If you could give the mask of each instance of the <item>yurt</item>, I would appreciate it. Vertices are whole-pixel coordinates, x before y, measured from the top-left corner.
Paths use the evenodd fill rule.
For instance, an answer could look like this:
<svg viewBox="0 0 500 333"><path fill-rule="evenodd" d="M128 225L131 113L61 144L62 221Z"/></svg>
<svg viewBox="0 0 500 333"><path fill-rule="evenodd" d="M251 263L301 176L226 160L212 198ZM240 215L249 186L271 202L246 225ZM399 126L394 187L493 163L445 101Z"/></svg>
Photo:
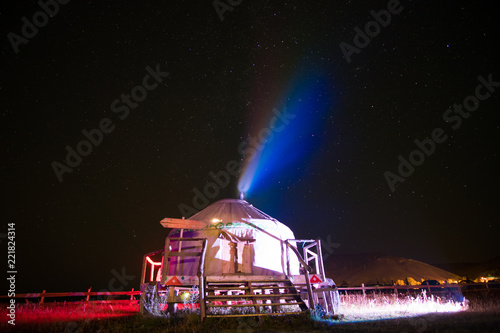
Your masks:
<svg viewBox="0 0 500 333"><path fill-rule="evenodd" d="M205 226L200 229L193 230L185 229L174 229L169 233L168 238L207 238L207 244L205 260L205 272L206 276L243 275L263 275L270 276L287 274L287 264L285 240L291 240L295 239L293 232L287 226L241 199L223 199L212 204L188 219L202 222ZM172 257L168 268L167 275L197 275L200 257ZM180 247L182 251L199 251L200 241L170 241L171 251L178 251ZM289 256L290 274L299 275L299 263L297 256Z"/></svg>
<svg viewBox="0 0 500 333"><path fill-rule="evenodd" d="M224 199L214 203L187 219L166 218L160 221L162 226L171 230L165 240L164 248L144 255L141 279L141 298L140 305L141 313L160 315L165 310L174 312L185 304L185 294L198 295L196 303L199 307L201 320L207 317L280 315L304 313L311 309L315 309L315 304L322 304L327 312L337 314L339 307L339 294L332 280L325 277L323 265L320 240L296 240L290 228L242 199ZM251 307L243 311L236 311L242 307ZM297 242L300 242L302 253L297 248Z"/></svg>

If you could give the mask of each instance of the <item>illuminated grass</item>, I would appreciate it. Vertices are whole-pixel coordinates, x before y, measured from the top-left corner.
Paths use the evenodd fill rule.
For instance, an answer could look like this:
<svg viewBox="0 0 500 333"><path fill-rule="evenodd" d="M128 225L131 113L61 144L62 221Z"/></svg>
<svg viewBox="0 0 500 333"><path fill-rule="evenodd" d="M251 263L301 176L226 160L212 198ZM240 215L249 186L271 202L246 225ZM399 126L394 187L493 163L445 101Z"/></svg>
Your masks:
<svg viewBox="0 0 500 333"><path fill-rule="evenodd" d="M348 321L361 321L412 317L434 313L442 313L457 312L467 310L468 304L450 301L444 301L438 298L433 295L428 298L424 293L416 297L408 296L404 298L398 298L394 296L386 295L379 295L364 297L361 295L345 295L341 296L341 301L340 312L343 316L343 320Z"/></svg>
<svg viewBox="0 0 500 333"><path fill-rule="evenodd" d="M32 311L41 313L26 316L32 318L55 315L51 320L34 322L28 321L18 322L15 328L0 321L0 331L4 332L102 332L215 332L309 332L313 331L362 332L498 332L500 313L497 299L487 299L478 307L469 309L461 312L455 306L450 308L438 300L402 299L398 301L390 296L353 296L344 300L342 310L346 317L341 320L312 320L310 314L302 314L290 316L254 318L208 318L202 324L197 314L179 313L169 317L159 317L143 316L137 313L137 308L131 308L124 305L112 304L113 310L125 314L128 309L136 311L132 315L112 316L105 316L106 313L112 314L109 303L89 304L82 308L82 304L63 303L53 304L24 304L22 311L28 314ZM93 312L102 315L78 320L77 312L84 309L88 316ZM456 311L443 314L442 310ZM58 316L59 313L71 314ZM417 315L424 312L428 314Z"/></svg>

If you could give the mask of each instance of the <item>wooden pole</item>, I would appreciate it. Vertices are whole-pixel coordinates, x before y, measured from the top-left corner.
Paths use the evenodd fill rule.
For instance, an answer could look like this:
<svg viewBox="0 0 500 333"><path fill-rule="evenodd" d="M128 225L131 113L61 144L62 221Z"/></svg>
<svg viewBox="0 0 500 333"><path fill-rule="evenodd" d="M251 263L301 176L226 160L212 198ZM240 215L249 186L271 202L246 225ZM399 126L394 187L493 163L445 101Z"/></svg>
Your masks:
<svg viewBox="0 0 500 333"><path fill-rule="evenodd" d="M43 304L44 302L46 291L47 290L43 290L42 294L41 295L41 299L40 304Z"/></svg>
<svg viewBox="0 0 500 333"><path fill-rule="evenodd" d="M204 267L205 265L205 259L207 243L207 239L204 239L202 245L202 251L200 257L199 268L198 272L199 280L199 288L200 310L200 321L201 319L202 323L206 316L206 308L205 275Z"/></svg>
<svg viewBox="0 0 500 333"><path fill-rule="evenodd" d="M322 295L325 306L325 309L328 314L329 311L329 303L328 296L326 296L330 293L328 292L322 291Z"/></svg>
<svg viewBox="0 0 500 333"><path fill-rule="evenodd" d="M286 258L287 272L289 278L291 276L290 259L290 253L288 245L288 240L285 241L286 253Z"/></svg>
<svg viewBox="0 0 500 333"><path fill-rule="evenodd" d="M314 302L313 296L312 289L309 277L309 274L307 269L305 269L305 274L307 290L308 294L309 302L309 309L310 309L314 310L315 306L315 300Z"/></svg>
<svg viewBox="0 0 500 333"><path fill-rule="evenodd" d="M316 240L317 244L317 253L318 257L317 259L319 262L319 271L318 273L323 276L321 277L324 279L326 279L326 277L324 269L323 257L322 255L321 240L319 239Z"/></svg>
<svg viewBox="0 0 500 333"><path fill-rule="evenodd" d="M170 243L170 239L167 237L165 240L165 244L163 261L163 265L164 269L162 271L162 278L160 282L163 283L167 282L166 281L166 276L168 275L170 267L170 259L169 255L170 249L169 251Z"/></svg>
<svg viewBox="0 0 500 333"><path fill-rule="evenodd" d="M181 258L179 255L177 258L176 269L176 273L177 275L182 274L181 262ZM179 239L178 250L179 254L181 252L182 244L182 240L180 240ZM180 234L180 238L182 239L183 235L183 230L185 229L181 229Z"/></svg>
<svg viewBox="0 0 500 333"><path fill-rule="evenodd" d="M141 285L145 283L145 279L147 266L147 258L146 260L147 255L144 255L143 258L143 263L141 275Z"/></svg>
<svg viewBox="0 0 500 333"><path fill-rule="evenodd" d="M363 295L364 299L366 296L365 287L364 283L362 283L362 287Z"/></svg>
<svg viewBox="0 0 500 333"><path fill-rule="evenodd" d="M86 299L87 303L89 301L90 293L92 288L91 286L88 290Z"/></svg>

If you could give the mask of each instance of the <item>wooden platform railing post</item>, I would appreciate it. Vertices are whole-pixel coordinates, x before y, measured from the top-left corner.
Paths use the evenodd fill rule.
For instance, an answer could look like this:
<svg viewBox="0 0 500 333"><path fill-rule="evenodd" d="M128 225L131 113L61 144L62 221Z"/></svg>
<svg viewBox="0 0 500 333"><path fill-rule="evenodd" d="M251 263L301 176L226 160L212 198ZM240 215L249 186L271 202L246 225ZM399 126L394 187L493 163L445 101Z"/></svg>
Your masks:
<svg viewBox="0 0 500 333"><path fill-rule="evenodd" d="M288 277L292 276L291 275L290 260L290 253L288 244L289 244L288 240L286 240L285 243L286 262L287 276Z"/></svg>
<svg viewBox="0 0 500 333"><path fill-rule="evenodd" d="M307 290L308 294L309 302L309 309L314 310L315 306L315 302L313 296L311 283L309 277L309 273L307 269L305 269L305 274Z"/></svg>
<svg viewBox="0 0 500 333"><path fill-rule="evenodd" d="M362 285L363 298L366 298L365 286L363 282Z"/></svg>
<svg viewBox="0 0 500 333"><path fill-rule="evenodd" d="M87 301L88 303L90 296L90 294L92 287L90 287L87 292L86 302Z"/></svg>
<svg viewBox="0 0 500 333"><path fill-rule="evenodd" d="M165 283L166 278L169 272L168 273L170 266L170 258L169 254L170 250L170 240L168 237L165 239L164 254L163 261L163 265L161 265L165 268L162 270L162 274L161 283Z"/></svg>
<svg viewBox="0 0 500 333"><path fill-rule="evenodd" d="M202 251L200 256L198 276L199 276L199 289L200 311L200 320L203 322L206 316L206 303L205 280L205 272L204 272L206 248L207 246L207 239L204 239L202 245Z"/></svg>
<svg viewBox="0 0 500 333"><path fill-rule="evenodd" d="M322 291L322 297L324 304L325 311L328 313L329 311L329 301L327 297L327 295L329 294L327 291L325 295L325 291Z"/></svg>
<svg viewBox="0 0 500 333"><path fill-rule="evenodd" d="M324 267L323 257L322 254L321 239L317 239L316 241L317 243L317 250L319 269L319 274L322 275L322 278L326 278Z"/></svg>
<svg viewBox="0 0 500 333"><path fill-rule="evenodd" d="M146 260L147 255L144 255L143 258L143 262L141 274L141 278L140 285L144 284L145 280L147 265L147 258Z"/></svg>
<svg viewBox="0 0 500 333"><path fill-rule="evenodd" d="M134 300L133 296L135 295L133 295L134 289L133 287L131 290L130 299L130 301L133 301Z"/></svg>
<svg viewBox="0 0 500 333"><path fill-rule="evenodd" d="M184 261L184 258L180 256L179 255L176 259L176 274L178 275L182 275L183 270L182 269L182 265ZM181 253L182 249L182 240L179 240L178 243L178 247L177 252ZM184 229L181 229L180 234L180 239L184 238L183 237L183 233Z"/></svg>

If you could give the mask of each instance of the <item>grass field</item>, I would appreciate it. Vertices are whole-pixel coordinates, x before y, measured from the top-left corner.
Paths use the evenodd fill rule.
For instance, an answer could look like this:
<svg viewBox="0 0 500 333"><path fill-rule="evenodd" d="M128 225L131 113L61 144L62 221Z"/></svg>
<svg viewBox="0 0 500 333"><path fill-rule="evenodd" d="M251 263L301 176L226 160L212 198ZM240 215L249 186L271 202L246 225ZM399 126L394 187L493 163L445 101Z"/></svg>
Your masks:
<svg viewBox="0 0 500 333"><path fill-rule="evenodd" d="M247 318L208 318L202 324L197 314L190 313L178 314L167 318L145 317L139 314L137 302L99 303L92 302L32 304L23 304L16 309L16 326L8 325L5 306L1 309L2 317L0 331L13 332L59 332L70 333L93 332L303 332L335 331L340 332L500 332L500 303L497 298L475 298L466 308L459 304L450 304L434 299L399 299L388 297L365 298L356 296L343 299L341 310L343 317L337 320L314 320L309 314L283 317Z"/></svg>

